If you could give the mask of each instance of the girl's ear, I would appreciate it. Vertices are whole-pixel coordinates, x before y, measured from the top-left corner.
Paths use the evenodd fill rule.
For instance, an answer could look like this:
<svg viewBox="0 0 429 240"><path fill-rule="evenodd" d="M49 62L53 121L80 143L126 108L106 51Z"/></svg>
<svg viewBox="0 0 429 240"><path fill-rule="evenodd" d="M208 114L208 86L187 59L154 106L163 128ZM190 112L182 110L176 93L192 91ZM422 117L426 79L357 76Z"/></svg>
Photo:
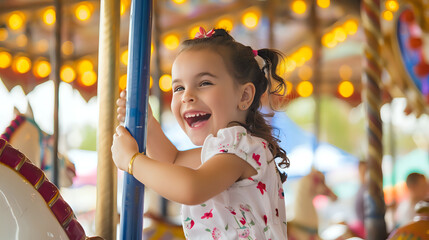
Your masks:
<svg viewBox="0 0 429 240"><path fill-rule="evenodd" d="M241 96L238 108L243 111L248 109L252 103L255 95L255 87L253 83L248 82L241 86Z"/></svg>

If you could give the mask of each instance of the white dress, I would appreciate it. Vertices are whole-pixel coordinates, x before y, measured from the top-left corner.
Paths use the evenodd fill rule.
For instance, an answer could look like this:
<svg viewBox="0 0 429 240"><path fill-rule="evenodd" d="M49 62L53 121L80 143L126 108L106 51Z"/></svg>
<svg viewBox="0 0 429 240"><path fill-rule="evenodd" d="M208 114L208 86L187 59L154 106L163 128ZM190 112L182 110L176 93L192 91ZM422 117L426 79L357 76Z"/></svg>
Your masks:
<svg viewBox="0 0 429 240"><path fill-rule="evenodd" d="M256 170L257 174L249 178L236 182L228 189L202 204L190 206L182 205L182 221L185 235L187 239L194 240L220 239L224 240L237 239L262 240L280 240L287 239L286 232L286 218L283 187L279 175L276 170L276 164L265 140L248 134L245 128L238 126L218 130L217 137L209 134L204 143L201 155L202 164L211 159L214 155L225 153L234 154L246 161Z"/></svg>

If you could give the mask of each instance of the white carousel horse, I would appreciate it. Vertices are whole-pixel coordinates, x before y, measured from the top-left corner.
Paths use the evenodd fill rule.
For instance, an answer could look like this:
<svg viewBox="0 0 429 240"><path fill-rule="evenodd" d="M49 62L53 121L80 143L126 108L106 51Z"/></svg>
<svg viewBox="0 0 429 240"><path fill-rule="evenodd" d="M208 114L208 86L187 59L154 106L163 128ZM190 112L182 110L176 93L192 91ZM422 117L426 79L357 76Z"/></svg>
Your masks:
<svg viewBox="0 0 429 240"><path fill-rule="evenodd" d="M335 201L337 197L329 187L325 184L325 176L319 171L313 169L310 173L299 180L295 201L294 214L295 216L293 220L287 223L288 240L315 240L320 239L318 232L318 216L315 208L313 204L313 199L318 195L324 195Z"/></svg>
<svg viewBox="0 0 429 240"><path fill-rule="evenodd" d="M85 233L82 227L77 221L71 208L64 200L60 194L58 189L47 179L43 171L31 163L25 155L9 145L7 141L0 139L0 239L60 239L81 240L86 239Z"/></svg>
<svg viewBox="0 0 429 240"><path fill-rule="evenodd" d="M25 115L21 114L15 109L15 118L0 136L0 138L4 139L27 156L34 164L42 169L50 180L52 177L52 153L53 137L42 131L35 121L29 104ZM69 161L67 157L59 153L58 152L59 170L59 185L62 187L67 187L72 185L73 177L75 177L75 167L73 163Z"/></svg>

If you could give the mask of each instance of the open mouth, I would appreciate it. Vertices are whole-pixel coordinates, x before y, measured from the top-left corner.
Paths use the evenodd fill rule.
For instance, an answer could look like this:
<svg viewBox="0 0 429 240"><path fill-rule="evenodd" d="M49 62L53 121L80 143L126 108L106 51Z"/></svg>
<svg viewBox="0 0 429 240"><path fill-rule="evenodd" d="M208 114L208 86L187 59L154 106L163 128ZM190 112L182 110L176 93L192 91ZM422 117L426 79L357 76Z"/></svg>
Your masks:
<svg viewBox="0 0 429 240"><path fill-rule="evenodd" d="M208 113L204 113L200 112L202 113L189 113L185 114L184 118L190 127L196 127L202 123L208 120L211 116L212 115Z"/></svg>

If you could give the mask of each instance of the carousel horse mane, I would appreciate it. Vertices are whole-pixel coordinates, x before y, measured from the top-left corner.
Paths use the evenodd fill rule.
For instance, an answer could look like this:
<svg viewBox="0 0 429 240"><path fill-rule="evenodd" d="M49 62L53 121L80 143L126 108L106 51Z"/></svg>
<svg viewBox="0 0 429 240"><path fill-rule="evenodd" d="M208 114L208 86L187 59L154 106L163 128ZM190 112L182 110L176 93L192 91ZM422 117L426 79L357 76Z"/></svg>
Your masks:
<svg viewBox="0 0 429 240"><path fill-rule="evenodd" d="M29 107L30 110L25 115L21 114L15 109L16 118L12 120L10 124L0 136L0 138L4 139L24 153L35 165L40 167L49 177L52 176L52 145L53 137L43 132L34 120L31 108ZM66 156L58 153L60 185L66 187L71 186L73 178L76 174L74 164L68 160Z"/></svg>
<svg viewBox="0 0 429 240"><path fill-rule="evenodd" d="M12 147L5 139L0 139L0 167L4 166L17 174L22 178L24 183L29 184L40 196L45 202L51 213L56 219L70 240L81 240L86 238L85 233L82 227L77 221L72 209L64 200L59 192L58 188L47 179L43 171L31 163L31 162L23 153ZM19 199L23 201L28 201L29 206L19 206L19 216L14 216L14 219L17 225L19 219L26 217L29 213L26 208L31 208L34 201L38 197L33 194L31 199ZM25 231L29 234L36 233L38 229L32 229L32 225L27 222L24 228L17 228L17 231ZM21 196L10 196L6 190L0 189L0 191L6 200L19 198ZM1 222L7 221L7 214L2 213L0 217ZM40 221L43 222L50 216L37 216ZM3 180L2 182L3 186L13 184ZM0 235L7 234L6 231L0 234ZM48 235L53 233L48 232ZM6 205L10 207L12 205ZM11 222L10 218L8 221Z"/></svg>

